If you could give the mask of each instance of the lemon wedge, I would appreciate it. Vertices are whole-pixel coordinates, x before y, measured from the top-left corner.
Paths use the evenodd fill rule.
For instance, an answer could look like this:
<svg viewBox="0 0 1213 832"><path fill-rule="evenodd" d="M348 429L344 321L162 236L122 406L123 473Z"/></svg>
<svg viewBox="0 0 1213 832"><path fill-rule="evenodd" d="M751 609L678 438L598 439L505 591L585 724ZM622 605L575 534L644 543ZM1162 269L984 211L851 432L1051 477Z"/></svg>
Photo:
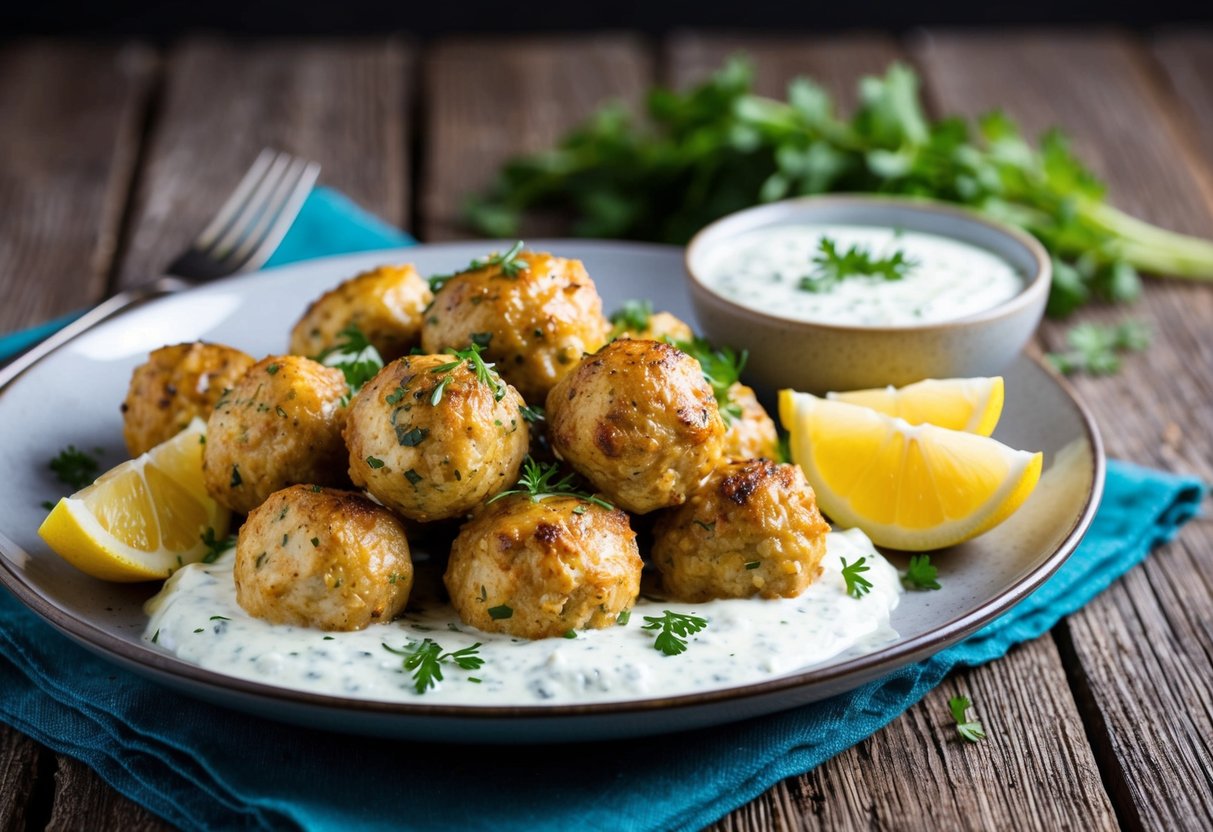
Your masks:
<svg viewBox="0 0 1213 832"><path fill-rule="evenodd" d="M926 424L990 437L998 423L1004 403L1004 383L1001 377L959 379L929 379L899 388L888 387L827 394L828 399L867 407L885 414L901 418L913 425Z"/></svg>
<svg viewBox="0 0 1213 832"><path fill-rule="evenodd" d="M818 503L833 521L845 527L859 527L878 545L913 551L949 547L981 534L1009 517L1029 496L1039 480L1044 455L1016 450L987 437L928 425L912 425L905 420L842 401L833 401L785 389L780 392L780 417L790 434L791 454L816 492Z"/></svg>
<svg viewBox="0 0 1213 832"><path fill-rule="evenodd" d="M104 473L91 485L59 501L37 532L55 552L81 570L103 580L127 582L163 579L185 564L200 560L209 549L200 537L209 527L217 539L227 535L231 512L215 503L207 494L202 475L202 449L206 424L197 418L180 433L133 460L124 462Z"/></svg>

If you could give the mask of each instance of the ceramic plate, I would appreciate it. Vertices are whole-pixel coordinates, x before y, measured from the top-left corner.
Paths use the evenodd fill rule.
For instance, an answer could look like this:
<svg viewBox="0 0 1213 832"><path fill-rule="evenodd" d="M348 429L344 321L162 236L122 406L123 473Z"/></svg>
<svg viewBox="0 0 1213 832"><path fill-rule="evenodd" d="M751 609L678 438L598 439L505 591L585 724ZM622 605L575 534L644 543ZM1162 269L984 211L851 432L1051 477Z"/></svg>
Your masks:
<svg viewBox="0 0 1213 832"><path fill-rule="evenodd" d="M196 338L231 344L257 356L284 350L289 329L311 299L357 271L386 262L414 262L423 274L451 272L497 246L483 242L428 246L315 261L231 279L145 305L90 331L2 389L0 402L0 580L32 610L75 641L106 658L186 694L276 719L346 731L424 739L472 741L565 741L661 733L721 723L785 709L831 696L941 650L1016 604L1052 574L1078 543L1099 502L1104 463L1101 445L1089 415L1058 379L1024 356L1006 371L1006 407L995 437L1011 446L1045 451L1045 470L1035 494L1010 520L984 536L933 558L940 568L941 592L907 593L891 618L899 639L865 656L842 658L761 683L670 698L651 698L602 704L513 707L435 705L366 701L296 692L222 676L176 659L141 640L145 622L142 605L158 585L113 585L84 576L50 551L35 533L46 512L40 504L63 493L46 464L65 445L105 449L103 468L124 460L119 408L131 371L153 348ZM584 260L609 310L628 298L650 297L656 307L693 319L685 293L681 249L633 244L551 240L534 242L533 247Z"/></svg>

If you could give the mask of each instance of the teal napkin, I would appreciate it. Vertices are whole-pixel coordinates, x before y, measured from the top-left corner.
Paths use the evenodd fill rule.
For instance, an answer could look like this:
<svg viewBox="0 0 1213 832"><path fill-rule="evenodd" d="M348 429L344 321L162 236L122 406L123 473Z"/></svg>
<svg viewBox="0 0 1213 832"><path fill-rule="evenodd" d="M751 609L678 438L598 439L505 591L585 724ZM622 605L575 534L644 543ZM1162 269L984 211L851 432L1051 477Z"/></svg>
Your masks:
<svg viewBox="0 0 1213 832"><path fill-rule="evenodd" d="M179 696L93 656L56 633L0 590L0 719L50 747L84 761L116 789L182 829L427 830L697 829L761 794L779 780L810 769L875 732L919 700L954 667L978 665L1001 656L1015 644L1035 638L1094 597L1194 515L1205 492L1201 482L1114 461L1110 464L1103 502L1083 544L1045 585L1007 614L952 648L845 695L781 714L666 738L552 748L448 746L349 737L269 722ZM313 194L272 264L318 255L402 245L410 241L331 191Z"/></svg>
<svg viewBox="0 0 1213 832"><path fill-rule="evenodd" d="M364 210L340 193L329 188L317 187L310 193L290 229L265 266L269 268L311 258L405 246L415 242L411 237ZM0 362L16 356L78 318L85 310L78 310L37 325L0 336Z"/></svg>
<svg viewBox="0 0 1213 832"><path fill-rule="evenodd" d="M1205 488L1196 480L1111 461L1102 504L1084 541L1051 579L1018 606L971 637L929 659L846 694L782 714L666 738L552 748L445 746L342 736L268 722L181 697L99 659L58 635L4 592L0 596L0 719L54 749L82 760L113 787L182 829L438 830L697 829L759 795L777 781L812 768L877 731L923 697L955 667L979 665L999 657L1015 644L1038 637L1107 587L1195 514Z"/></svg>

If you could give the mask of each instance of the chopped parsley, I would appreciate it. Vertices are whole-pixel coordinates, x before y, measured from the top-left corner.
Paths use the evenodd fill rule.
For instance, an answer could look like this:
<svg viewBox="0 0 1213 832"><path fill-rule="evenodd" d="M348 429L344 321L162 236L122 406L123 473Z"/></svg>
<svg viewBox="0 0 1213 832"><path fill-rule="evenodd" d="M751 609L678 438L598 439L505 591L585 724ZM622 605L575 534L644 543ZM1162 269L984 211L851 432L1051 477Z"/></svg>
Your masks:
<svg viewBox="0 0 1213 832"><path fill-rule="evenodd" d="M937 568L930 563L930 556L926 554L911 556L907 569L902 579L903 584L907 589L924 590L937 590L942 588L937 579Z"/></svg>
<svg viewBox="0 0 1213 832"><path fill-rule="evenodd" d="M569 629L564 633L562 637L566 639L577 639L577 634L574 629Z"/></svg>
<svg viewBox="0 0 1213 832"><path fill-rule="evenodd" d="M276 363L272 363L266 367L266 372L271 375L275 375L280 369L280 364Z"/></svg>
<svg viewBox="0 0 1213 832"><path fill-rule="evenodd" d="M411 468L404 472L404 475L409 482L414 486L423 480L423 477L415 471L416 470Z"/></svg>
<svg viewBox="0 0 1213 832"><path fill-rule="evenodd" d="M819 242L818 251L811 260L815 268L812 274L801 279L799 288L808 292L818 293L831 291L844 279L852 277L873 277L891 281L902 280L910 270L918 265L916 261L908 257L900 250L894 251L890 256L882 258L874 257L869 249L854 244L844 252L840 252L836 242L832 238L823 236Z"/></svg>
<svg viewBox="0 0 1213 832"><path fill-rule="evenodd" d="M624 302L623 306L611 314L608 321L613 325L607 340L614 340L626 332L642 332L648 329L650 320L654 313L652 302L647 299L640 300L631 299Z"/></svg>
<svg viewBox="0 0 1213 832"><path fill-rule="evenodd" d="M92 455L69 444L66 448L60 451L58 455L49 461L48 466L54 473L59 481L71 487L75 490L79 490L91 484L100 472L100 466L98 460Z"/></svg>
<svg viewBox="0 0 1213 832"><path fill-rule="evenodd" d="M445 389L451 381L454 371L465 362L480 383L490 386L493 390L495 400L500 401L505 397L508 387L494 368L494 364L485 362L481 356L482 346L473 342L467 349L450 351L456 360L436 366L429 371L434 374L444 374L435 387L430 398L430 404L435 407L440 403Z"/></svg>
<svg viewBox="0 0 1213 832"><path fill-rule="evenodd" d="M350 324L339 333L339 340L332 346L316 356L315 360L324 365L338 369L342 372L352 395L375 376L384 365L382 358L376 349L356 325Z"/></svg>
<svg viewBox="0 0 1213 832"><path fill-rule="evenodd" d="M602 498L583 490L577 488L577 477L570 473L556 480L561 468L557 463L541 464L528 455L524 463L523 472L518 481L515 488L500 492L488 500L486 505L508 496L518 494L528 494L532 502L538 503L547 498L560 497L570 497L580 499L608 510L613 510L614 506Z"/></svg>
<svg viewBox="0 0 1213 832"><path fill-rule="evenodd" d="M964 740L975 743L986 738L986 734L983 725L977 720L969 720L966 713L973 703L965 696L959 696L949 699L949 707L959 734Z"/></svg>
<svg viewBox="0 0 1213 832"><path fill-rule="evenodd" d="M232 548L236 542L235 537L230 535L221 539L217 539L214 528L208 527L200 536L202 543L208 548L200 561L204 563L213 563L226 551Z"/></svg>
<svg viewBox="0 0 1213 832"><path fill-rule="evenodd" d="M631 610L625 609L620 612L617 616L616 623L619 625L623 626L628 624L630 620Z"/></svg>
<svg viewBox="0 0 1213 832"><path fill-rule="evenodd" d="M383 468L385 464L382 459L372 456L366 456L366 462L370 468L377 470Z"/></svg>
<svg viewBox="0 0 1213 832"><path fill-rule="evenodd" d="M1124 353L1143 351L1148 347L1152 339L1152 331L1145 323L1135 320L1127 320L1113 326L1088 323L1076 325L1067 332L1066 338L1068 349L1062 352L1053 352L1046 355L1047 360L1060 374L1070 374L1080 372L1092 375L1110 375L1119 371Z"/></svg>
<svg viewBox="0 0 1213 832"><path fill-rule="evenodd" d="M504 620L512 618L514 611L510 606L503 604L488 609L487 611L493 620Z"/></svg>
<svg viewBox="0 0 1213 832"><path fill-rule="evenodd" d="M870 567L866 565L866 557L860 557L855 562L848 564L845 557L841 558L842 566L842 574L846 587L846 593L850 596L857 599L868 593L872 587L871 583L859 573L869 571Z"/></svg>
<svg viewBox="0 0 1213 832"><path fill-rule="evenodd" d="M500 266L502 274L508 277L515 277L523 270L527 268L526 262L517 256L523 251L524 241L518 240L504 254L496 252L485 257L473 259L466 268L453 273L433 275L428 280L432 292L438 292L445 286L448 281L458 275L492 266Z"/></svg>
<svg viewBox="0 0 1213 832"><path fill-rule="evenodd" d="M476 670L483 666L485 660L477 655L481 642L458 650L444 653L441 645L431 639L427 638L420 643L410 642L404 649L396 649L384 643L383 648L389 652L404 657L402 664L403 670L411 673L414 681L414 687L418 694L423 694L443 679L442 664L452 663L464 670Z"/></svg>
<svg viewBox="0 0 1213 832"><path fill-rule="evenodd" d="M545 420L546 416L545 409L541 406L535 406L523 405L520 409L521 416L529 423L533 424Z"/></svg>
<svg viewBox="0 0 1213 832"><path fill-rule="evenodd" d="M678 655L684 652L687 646L686 638L706 628L708 621L700 616L676 613L666 609L660 617L644 616L645 625L641 628L647 630L660 630L655 639L654 648L668 656Z"/></svg>
<svg viewBox="0 0 1213 832"><path fill-rule="evenodd" d="M427 437L429 433L429 429L417 427L407 430L402 426L396 426L395 430L398 442L402 446L409 447L413 447L417 445Z"/></svg>
<svg viewBox="0 0 1213 832"><path fill-rule="evenodd" d="M238 465L233 464L230 480L230 487L234 488L241 486L243 481L238 468Z"/></svg>
<svg viewBox="0 0 1213 832"><path fill-rule="evenodd" d="M760 561L749 561L744 564L746 570L754 570L760 568Z"/></svg>

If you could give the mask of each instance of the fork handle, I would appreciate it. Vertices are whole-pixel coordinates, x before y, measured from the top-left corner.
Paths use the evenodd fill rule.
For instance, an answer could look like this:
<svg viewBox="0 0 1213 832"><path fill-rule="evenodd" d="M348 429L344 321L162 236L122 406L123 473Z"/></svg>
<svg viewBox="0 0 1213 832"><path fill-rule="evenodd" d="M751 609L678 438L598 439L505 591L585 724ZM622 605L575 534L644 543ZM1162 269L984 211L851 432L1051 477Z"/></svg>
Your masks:
<svg viewBox="0 0 1213 832"><path fill-rule="evenodd" d="M165 277L118 292L85 312L79 317L31 348L0 370L0 389L4 388L30 368L50 354L102 322L126 310L147 300L176 291L188 285L185 281L170 277Z"/></svg>

